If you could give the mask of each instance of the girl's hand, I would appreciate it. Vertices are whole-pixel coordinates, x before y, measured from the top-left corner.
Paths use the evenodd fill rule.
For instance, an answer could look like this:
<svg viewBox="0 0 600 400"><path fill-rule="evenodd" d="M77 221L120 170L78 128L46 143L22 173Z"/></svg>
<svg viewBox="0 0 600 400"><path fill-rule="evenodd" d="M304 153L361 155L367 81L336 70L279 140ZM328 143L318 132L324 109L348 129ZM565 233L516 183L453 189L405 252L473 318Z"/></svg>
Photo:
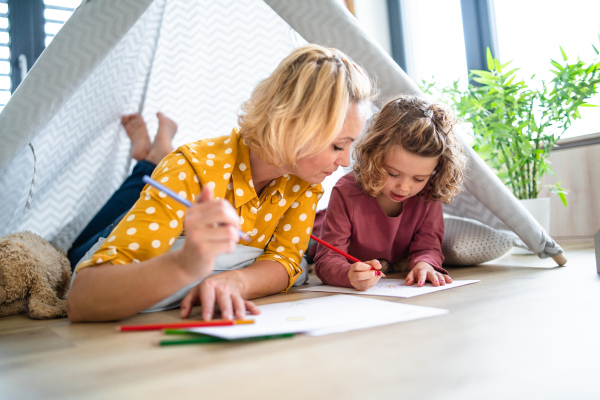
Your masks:
<svg viewBox="0 0 600 400"><path fill-rule="evenodd" d="M188 318L194 304L202 304L202 316L203 320L210 321L214 314L216 304L220 310L222 318L227 320L238 319L244 319L247 311L254 315L260 314L260 310L253 302L244 300L241 294L242 284L236 277L235 271L227 271L208 277L190 291L181 302L181 318Z"/></svg>
<svg viewBox="0 0 600 400"><path fill-rule="evenodd" d="M367 262L358 262L351 265L348 274L351 284L356 290L363 291L373 287L379 280L383 276L381 270L382 266L378 260L372 260ZM371 270L372 266L375 270Z"/></svg>
<svg viewBox="0 0 600 400"><path fill-rule="evenodd" d="M452 283L452 279L449 275L445 275L435 270L433 266L426 262L422 261L417 263L414 267L408 274L406 278L406 282L409 286L415 283L415 277L417 280L419 288L424 285L427 280L431 282L433 286L443 286L447 283Z"/></svg>
<svg viewBox="0 0 600 400"><path fill-rule="evenodd" d="M178 253L178 267L193 279L197 280L209 274L214 268L216 257L223 253L229 253L233 251L239 239L240 220L234 208L225 200L213 200L213 192L211 188L204 187L196 203L188 209L184 220L185 240L183 248Z"/></svg>

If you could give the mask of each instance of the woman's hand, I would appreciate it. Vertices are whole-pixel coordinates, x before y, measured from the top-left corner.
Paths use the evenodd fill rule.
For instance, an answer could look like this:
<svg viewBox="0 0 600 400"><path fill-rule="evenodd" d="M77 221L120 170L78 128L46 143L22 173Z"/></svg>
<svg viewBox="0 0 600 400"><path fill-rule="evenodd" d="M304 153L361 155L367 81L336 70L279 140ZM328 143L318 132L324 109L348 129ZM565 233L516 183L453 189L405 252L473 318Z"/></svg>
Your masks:
<svg viewBox="0 0 600 400"><path fill-rule="evenodd" d="M208 277L190 291L186 296L181 303L181 318L188 318L194 304L202 304L202 319L208 321L212 319L216 304L220 310L222 318L227 320L238 319L244 319L247 311L254 315L261 313L257 306L251 301L244 300L241 294L243 284L237 277L235 271L227 271Z"/></svg>
<svg viewBox="0 0 600 400"><path fill-rule="evenodd" d="M419 287L423 286L428 279L431 282L433 286L443 286L447 283L452 283L452 279L449 275L445 275L440 272L436 271L433 266L426 262L422 261L418 262L408 274L406 278L406 282L409 286L414 284L416 277Z"/></svg>
<svg viewBox="0 0 600 400"><path fill-rule="evenodd" d="M378 260L373 260L366 262L358 262L351 265L348 274L351 285L356 289L360 291L366 290L374 286L379 280L383 276L381 270L382 266ZM372 270L373 267L376 270Z"/></svg>
<svg viewBox="0 0 600 400"><path fill-rule="evenodd" d="M223 253L231 253L239 240L240 219L235 210L227 200L213 200L213 192L211 188L204 187L196 203L187 210L184 221L185 239L184 245L178 255L178 266L193 279L197 280L209 274L214 269L216 257Z"/></svg>

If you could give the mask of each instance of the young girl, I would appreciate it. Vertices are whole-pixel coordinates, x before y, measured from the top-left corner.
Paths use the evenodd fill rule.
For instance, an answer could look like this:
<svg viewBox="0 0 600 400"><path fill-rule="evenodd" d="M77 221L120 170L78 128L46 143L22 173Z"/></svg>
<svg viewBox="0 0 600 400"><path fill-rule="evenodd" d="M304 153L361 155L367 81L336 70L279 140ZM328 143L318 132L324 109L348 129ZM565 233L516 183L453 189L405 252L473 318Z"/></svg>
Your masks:
<svg viewBox="0 0 600 400"><path fill-rule="evenodd" d="M400 96L385 105L366 134L356 145L354 170L340 179L333 189L320 233L323 240L363 261L352 263L344 257L322 245L317 245L315 261L315 273L326 284L350 287L365 290L375 285L381 277L381 265L377 258L393 263L408 257L411 269L406 278L407 285L417 282L420 287L428 280L435 286L451 283L452 279L442 267L443 257L441 247L444 234L442 203L449 203L459 193L465 162L462 146L453 130L456 119L445 106L431 103L417 96ZM315 226L315 235L319 232Z"/></svg>

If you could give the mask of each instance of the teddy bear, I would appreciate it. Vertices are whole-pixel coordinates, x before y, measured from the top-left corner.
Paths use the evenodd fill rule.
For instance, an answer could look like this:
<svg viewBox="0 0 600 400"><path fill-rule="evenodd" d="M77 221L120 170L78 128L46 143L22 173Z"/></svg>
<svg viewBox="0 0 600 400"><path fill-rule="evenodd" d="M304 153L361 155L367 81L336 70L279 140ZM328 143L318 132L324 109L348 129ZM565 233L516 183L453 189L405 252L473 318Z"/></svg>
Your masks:
<svg viewBox="0 0 600 400"><path fill-rule="evenodd" d="M64 317L67 315L66 298L71 278L71 269L67 257L38 235L29 231L8 234L0 239L0 317L25 313L34 319L43 319Z"/></svg>

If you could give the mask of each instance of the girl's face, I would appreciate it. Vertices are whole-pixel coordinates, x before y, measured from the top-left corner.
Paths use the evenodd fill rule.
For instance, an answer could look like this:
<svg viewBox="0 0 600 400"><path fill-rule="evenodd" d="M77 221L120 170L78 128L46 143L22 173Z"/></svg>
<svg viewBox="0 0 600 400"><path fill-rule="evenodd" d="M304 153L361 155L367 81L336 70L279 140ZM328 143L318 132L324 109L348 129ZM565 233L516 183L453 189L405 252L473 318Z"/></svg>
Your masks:
<svg viewBox="0 0 600 400"><path fill-rule="evenodd" d="M358 139L364 128L367 116L367 107L363 104L351 103L347 112L342 128L333 143L316 155L299 159L296 164L291 173L306 181L315 184L321 183L326 177L332 174L341 166L346 167L350 165L351 150L353 142Z"/></svg>
<svg viewBox="0 0 600 400"><path fill-rule="evenodd" d="M398 146L394 146L384 157L383 166L388 175L387 181L378 200L383 209L386 210L386 206L393 208L408 198L418 194L426 185L433 173L437 165L439 157L423 157L409 152Z"/></svg>

